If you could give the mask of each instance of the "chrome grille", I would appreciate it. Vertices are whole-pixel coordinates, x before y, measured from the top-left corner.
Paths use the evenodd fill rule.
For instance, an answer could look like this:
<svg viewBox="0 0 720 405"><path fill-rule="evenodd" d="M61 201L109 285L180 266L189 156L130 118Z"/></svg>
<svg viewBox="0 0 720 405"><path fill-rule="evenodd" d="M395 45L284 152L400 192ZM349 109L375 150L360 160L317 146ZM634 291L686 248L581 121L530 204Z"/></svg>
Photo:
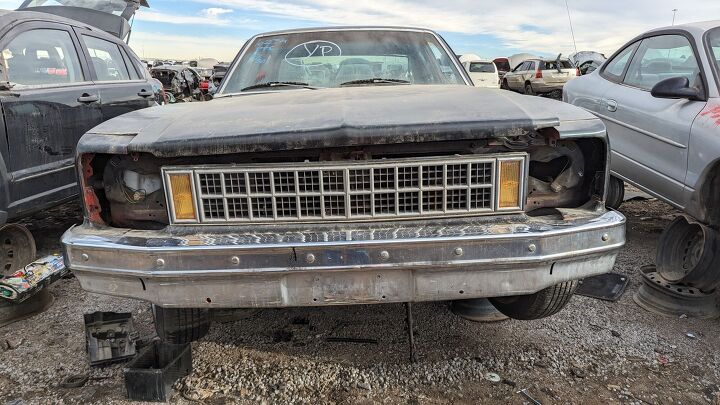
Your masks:
<svg viewBox="0 0 720 405"><path fill-rule="evenodd" d="M183 166L162 168L165 174L180 172L193 176L195 197L199 215L196 221L181 221L185 223L220 223L359 220L435 217L492 213L497 211L497 169L499 160L519 160L526 162L526 155L515 153L494 156L428 158L348 162L236 165L212 166Z"/></svg>

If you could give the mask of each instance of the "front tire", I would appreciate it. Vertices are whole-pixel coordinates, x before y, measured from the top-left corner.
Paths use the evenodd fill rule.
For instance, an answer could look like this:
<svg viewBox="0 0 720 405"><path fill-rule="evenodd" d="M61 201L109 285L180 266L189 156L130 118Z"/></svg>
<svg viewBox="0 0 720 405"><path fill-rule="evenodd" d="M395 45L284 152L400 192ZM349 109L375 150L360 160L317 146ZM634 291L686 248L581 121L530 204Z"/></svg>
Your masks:
<svg viewBox="0 0 720 405"><path fill-rule="evenodd" d="M505 79L503 79L501 83L501 89L506 90L510 90L510 88L507 80Z"/></svg>
<svg viewBox="0 0 720 405"><path fill-rule="evenodd" d="M508 317L519 320L535 320L551 316L555 314L565 307L572 297L579 284L578 280L572 280L555 285L530 295L492 298L489 299L495 308Z"/></svg>
<svg viewBox="0 0 720 405"><path fill-rule="evenodd" d="M608 188L608 192L606 198L606 207L617 210L622 204L624 200L625 192L625 186L623 181L615 177L611 176Z"/></svg>
<svg viewBox="0 0 720 405"><path fill-rule="evenodd" d="M210 324L210 317L208 309L187 308L164 308L153 304L152 308L155 321L155 326L158 336L163 342L173 344L188 344L198 340L205 336L209 330Z"/></svg>

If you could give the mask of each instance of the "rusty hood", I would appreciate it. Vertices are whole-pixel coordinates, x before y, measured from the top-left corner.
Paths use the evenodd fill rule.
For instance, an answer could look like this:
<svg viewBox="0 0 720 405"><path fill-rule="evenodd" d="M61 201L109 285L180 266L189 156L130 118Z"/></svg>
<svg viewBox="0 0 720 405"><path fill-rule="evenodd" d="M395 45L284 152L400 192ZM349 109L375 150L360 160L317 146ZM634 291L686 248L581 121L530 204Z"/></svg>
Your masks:
<svg viewBox="0 0 720 405"><path fill-rule="evenodd" d="M210 102L178 104L135 111L108 121L94 128L82 138L78 147L78 153L149 153L162 157L205 155L367 145L466 140L517 135L524 131L553 127L561 128L564 123L572 122L568 130L575 133L589 132L605 134L603 124L588 112L568 104L539 97L525 96L501 90L482 89L457 85L393 85L337 88L312 90L289 88L263 92L250 92L216 99Z"/></svg>

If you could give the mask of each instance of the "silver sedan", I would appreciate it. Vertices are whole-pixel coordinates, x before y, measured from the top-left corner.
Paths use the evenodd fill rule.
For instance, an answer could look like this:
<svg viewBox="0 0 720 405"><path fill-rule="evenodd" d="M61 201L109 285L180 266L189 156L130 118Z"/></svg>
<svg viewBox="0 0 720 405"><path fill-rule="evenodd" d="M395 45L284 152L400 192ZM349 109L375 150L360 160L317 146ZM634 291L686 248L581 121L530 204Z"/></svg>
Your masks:
<svg viewBox="0 0 720 405"><path fill-rule="evenodd" d="M673 205L706 224L720 226L720 20L656 29L638 36L617 51L601 68L590 74L569 82L564 89L564 100L591 111L603 120L607 128L612 151L611 171L614 178L611 186L616 198L610 205L619 205L622 201L622 181L626 181Z"/></svg>

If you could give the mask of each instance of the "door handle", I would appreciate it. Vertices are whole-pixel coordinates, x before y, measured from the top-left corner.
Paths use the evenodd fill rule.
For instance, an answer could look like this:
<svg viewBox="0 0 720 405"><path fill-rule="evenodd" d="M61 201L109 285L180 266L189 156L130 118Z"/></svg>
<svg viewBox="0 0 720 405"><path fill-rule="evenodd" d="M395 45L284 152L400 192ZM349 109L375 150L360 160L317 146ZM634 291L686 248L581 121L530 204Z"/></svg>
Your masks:
<svg viewBox="0 0 720 405"><path fill-rule="evenodd" d="M606 100L606 106L608 111L613 112L617 111L618 105L616 101L614 100Z"/></svg>
<svg viewBox="0 0 720 405"><path fill-rule="evenodd" d="M155 93L147 91L144 89L137 93L137 95L144 98L153 97Z"/></svg>
<svg viewBox="0 0 720 405"><path fill-rule="evenodd" d="M100 99L98 95L91 95L87 93L85 93L77 99L78 102L83 103L92 103L100 101Z"/></svg>

